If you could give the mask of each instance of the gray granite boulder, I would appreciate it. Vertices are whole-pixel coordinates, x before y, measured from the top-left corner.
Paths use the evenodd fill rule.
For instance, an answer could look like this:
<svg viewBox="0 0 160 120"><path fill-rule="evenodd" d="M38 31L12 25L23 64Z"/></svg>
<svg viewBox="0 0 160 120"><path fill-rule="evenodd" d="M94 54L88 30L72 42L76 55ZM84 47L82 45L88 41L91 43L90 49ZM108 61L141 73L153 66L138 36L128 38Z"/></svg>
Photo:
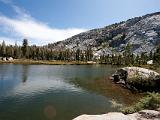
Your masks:
<svg viewBox="0 0 160 120"><path fill-rule="evenodd" d="M72 119L75 120L160 120L160 112L155 110L143 110L141 111L136 113L130 114L125 115L125 114L118 112L111 112L106 114L98 115L83 115L76 117L78 118Z"/></svg>
<svg viewBox="0 0 160 120"><path fill-rule="evenodd" d="M160 74L152 70L147 69L138 67L123 67L125 68L121 68L116 71L112 76L113 79L115 83L123 84L128 88L134 89L133 88L140 90L138 89L146 91L158 90L160 89L159 85L160 87Z"/></svg>

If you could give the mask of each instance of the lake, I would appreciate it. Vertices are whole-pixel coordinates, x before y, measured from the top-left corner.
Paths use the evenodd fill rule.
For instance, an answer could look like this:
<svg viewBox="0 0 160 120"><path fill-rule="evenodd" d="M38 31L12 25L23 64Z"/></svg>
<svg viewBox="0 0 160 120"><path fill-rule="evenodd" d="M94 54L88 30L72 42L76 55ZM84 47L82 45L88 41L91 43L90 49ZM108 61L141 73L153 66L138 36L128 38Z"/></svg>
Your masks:
<svg viewBox="0 0 160 120"><path fill-rule="evenodd" d="M70 120L82 114L99 114L106 113L112 111L117 111L117 108L113 106L113 101L124 106L130 105L131 104L139 99L140 95L131 93L130 91L122 88L118 85L112 83L112 81L108 79L111 74L114 73L117 68L112 66L104 65L20 65L6 64L2 64L0 67L0 120Z"/></svg>

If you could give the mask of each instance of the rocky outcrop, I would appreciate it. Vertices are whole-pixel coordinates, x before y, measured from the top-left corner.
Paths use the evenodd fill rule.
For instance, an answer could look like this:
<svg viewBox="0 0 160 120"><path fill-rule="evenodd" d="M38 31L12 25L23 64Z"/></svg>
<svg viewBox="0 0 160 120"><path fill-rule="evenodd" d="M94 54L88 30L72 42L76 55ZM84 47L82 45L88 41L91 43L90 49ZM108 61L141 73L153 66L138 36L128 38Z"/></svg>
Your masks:
<svg viewBox="0 0 160 120"><path fill-rule="evenodd" d="M5 61L12 61L15 60L11 57L0 57L0 60Z"/></svg>
<svg viewBox="0 0 160 120"><path fill-rule="evenodd" d="M125 67L120 69L119 69L112 75L114 82L122 84L126 85L124 86L131 89L132 89L147 91L160 90L159 85L160 87L160 74L152 70L147 69L138 67Z"/></svg>
<svg viewBox="0 0 160 120"><path fill-rule="evenodd" d="M67 48L74 50L78 49L79 47L82 51L83 50L87 49L87 47L91 47L95 54L103 55L112 54L113 50L115 52L119 52L123 53L125 49L125 47L128 43L132 44L132 48L131 49L134 54L139 54L143 52L147 52L148 53L153 50L154 50L156 46L160 43L160 12L158 12L139 17L133 18L126 21L110 25L103 28L94 29L86 32L81 33L65 40L53 44L49 44L48 47L54 49L62 49L60 50Z"/></svg>
<svg viewBox="0 0 160 120"><path fill-rule="evenodd" d="M72 120L160 120L160 112L157 110L143 110L141 111L136 113L130 114L125 115L125 114L118 112L113 112L105 114L99 115L82 115Z"/></svg>

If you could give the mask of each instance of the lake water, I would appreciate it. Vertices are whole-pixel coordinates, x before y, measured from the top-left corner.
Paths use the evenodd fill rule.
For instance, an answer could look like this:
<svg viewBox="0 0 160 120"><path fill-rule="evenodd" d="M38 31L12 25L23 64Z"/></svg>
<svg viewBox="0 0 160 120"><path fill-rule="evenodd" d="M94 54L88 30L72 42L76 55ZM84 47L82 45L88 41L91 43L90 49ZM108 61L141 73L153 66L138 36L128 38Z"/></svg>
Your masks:
<svg viewBox="0 0 160 120"><path fill-rule="evenodd" d="M112 111L117 111L117 108L115 108L111 101L115 100L118 104L122 104L124 106L128 105L136 101L140 95L134 94L127 90L122 88L119 86L112 83L108 78L111 74L115 72L116 68L111 66L103 65L22 65L4 64L0 66L0 120L70 120L81 114L100 114Z"/></svg>

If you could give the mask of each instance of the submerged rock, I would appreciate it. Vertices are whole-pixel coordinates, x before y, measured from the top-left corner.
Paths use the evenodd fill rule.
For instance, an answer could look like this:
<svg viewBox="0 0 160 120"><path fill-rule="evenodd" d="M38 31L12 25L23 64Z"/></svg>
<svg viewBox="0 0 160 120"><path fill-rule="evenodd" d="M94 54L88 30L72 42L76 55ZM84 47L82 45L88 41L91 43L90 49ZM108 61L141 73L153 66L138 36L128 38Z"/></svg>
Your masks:
<svg viewBox="0 0 160 120"><path fill-rule="evenodd" d="M125 115L125 114L118 112L111 112L106 114L98 115L82 115L72 120L160 120L160 112L155 110L143 110L141 111L136 113L130 114Z"/></svg>
<svg viewBox="0 0 160 120"><path fill-rule="evenodd" d="M160 90L160 74L152 70L147 69L138 67L126 67L119 69L115 72L116 73L112 75L114 82L122 84L126 85L124 86L131 89L133 89L141 90L145 91Z"/></svg>

